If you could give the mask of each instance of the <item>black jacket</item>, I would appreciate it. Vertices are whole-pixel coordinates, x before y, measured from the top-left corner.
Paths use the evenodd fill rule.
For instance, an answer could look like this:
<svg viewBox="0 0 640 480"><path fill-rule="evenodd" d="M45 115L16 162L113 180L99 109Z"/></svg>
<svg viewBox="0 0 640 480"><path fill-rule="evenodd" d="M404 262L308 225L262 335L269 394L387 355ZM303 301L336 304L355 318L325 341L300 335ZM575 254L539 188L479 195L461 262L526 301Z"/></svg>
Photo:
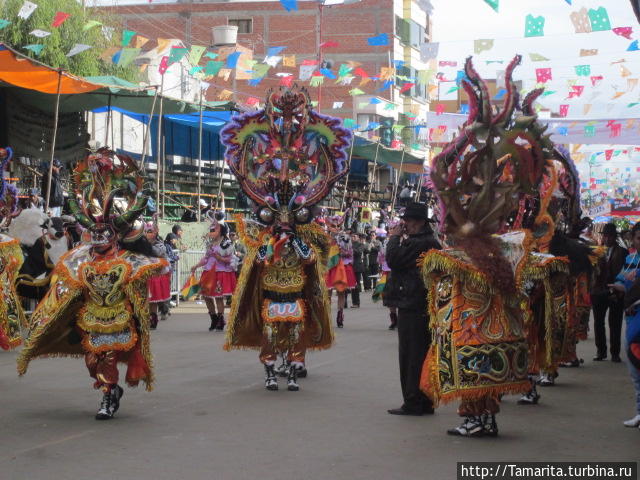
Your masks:
<svg viewBox="0 0 640 480"><path fill-rule="evenodd" d="M609 295L609 289L607 285L614 283L617 275L622 269L624 267L626 258L629 253L628 250L616 244L611 249L610 256L608 249L603 257L599 259L599 267L597 276L595 278L591 292L592 295Z"/></svg>
<svg viewBox="0 0 640 480"><path fill-rule="evenodd" d="M426 313L427 305L427 292L417 265L418 256L431 249L441 249L440 245L429 228L418 234L412 235L403 240L397 236L390 237L386 251L386 261L391 270L388 276L383 295L383 302L385 306L420 311Z"/></svg>

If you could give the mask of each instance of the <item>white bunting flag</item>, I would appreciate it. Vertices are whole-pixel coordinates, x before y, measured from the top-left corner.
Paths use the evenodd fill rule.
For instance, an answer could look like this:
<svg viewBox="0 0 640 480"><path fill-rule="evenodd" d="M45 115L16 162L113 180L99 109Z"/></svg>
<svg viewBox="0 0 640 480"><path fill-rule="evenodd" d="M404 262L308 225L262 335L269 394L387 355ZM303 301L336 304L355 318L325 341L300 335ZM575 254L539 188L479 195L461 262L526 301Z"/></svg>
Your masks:
<svg viewBox="0 0 640 480"><path fill-rule="evenodd" d="M31 31L30 34L39 38L43 38L47 37L52 34L50 32L38 29L34 29L36 30Z"/></svg>
<svg viewBox="0 0 640 480"><path fill-rule="evenodd" d="M19 17L25 20L29 18L38 6L38 5L34 3L29 1L25 1L18 13L18 17Z"/></svg>
<svg viewBox="0 0 640 480"><path fill-rule="evenodd" d="M93 47L91 45L81 44L75 44L67 54L66 57L71 57L89 49Z"/></svg>

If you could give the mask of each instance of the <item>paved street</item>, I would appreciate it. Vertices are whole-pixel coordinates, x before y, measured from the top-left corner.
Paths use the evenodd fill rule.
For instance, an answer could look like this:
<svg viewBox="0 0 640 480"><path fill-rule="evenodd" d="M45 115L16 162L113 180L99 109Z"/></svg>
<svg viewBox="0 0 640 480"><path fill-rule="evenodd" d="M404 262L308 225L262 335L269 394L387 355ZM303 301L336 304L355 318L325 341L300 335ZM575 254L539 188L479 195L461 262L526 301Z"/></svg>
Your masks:
<svg viewBox="0 0 640 480"><path fill-rule="evenodd" d="M0 353L1 412L0 417L0 478L8 480L109 479L279 479L455 479L456 461L524 460L535 461L637 461L639 456L640 430L625 428L620 423L634 414L632 390L625 364L592 363L593 341L581 343L579 351L586 360L583 369L562 370L557 386L543 389L540 406L516 406L514 397L506 397L499 417L500 437L496 439L471 439L448 437L444 430L458 423L454 404L441 407L433 417L399 417L388 415L385 409L400 406L396 333L388 331L386 310L371 303L365 293L361 310L348 309L344 329L338 331L334 349L308 355L309 377L301 380L301 392L266 392L263 387L263 372L254 351L223 352L223 333L206 331L209 323L203 306L187 305L160 326L153 336L157 381L154 392L126 388L119 412L113 421L98 422L93 419L101 395L93 389L81 359L37 359L24 379L15 374L15 353Z"/></svg>

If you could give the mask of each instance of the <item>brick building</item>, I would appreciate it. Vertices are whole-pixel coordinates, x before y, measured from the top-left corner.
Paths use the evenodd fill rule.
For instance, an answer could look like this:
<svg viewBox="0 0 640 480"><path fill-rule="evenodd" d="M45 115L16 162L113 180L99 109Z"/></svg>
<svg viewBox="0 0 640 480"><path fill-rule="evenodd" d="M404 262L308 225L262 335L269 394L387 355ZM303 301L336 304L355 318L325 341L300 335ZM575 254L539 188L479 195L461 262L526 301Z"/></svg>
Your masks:
<svg viewBox="0 0 640 480"><path fill-rule="evenodd" d="M124 27L151 39L166 38L180 39L186 46L197 45L212 47L212 27L222 25L236 25L238 29L238 48L253 51L253 59L262 62L270 47L285 47L280 56L295 56L295 67L284 66L283 62L272 68L258 85L252 87L246 79L246 67L239 66L227 80L218 76L206 78L210 86L206 94L208 100L218 100L222 91L233 92L233 99L240 103L263 98L266 90L278 86L282 77L275 74L291 73L294 82L307 86L320 111L344 118L350 118L361 127L380 124L383 128L370 130L366 135L382 137L385 143L390 144L394 133L408 146L419 147L412 128L401 133L400 125L408 125L412 117L422 118L428 109L427 86L416 81L419 72L429 67L421 58L421 46L429 42L431 5L429 0L363 0L344 4L337 0L297 0L298 11L286 11L279 1L259 0L181 0L174 2L154 1L142 4L137 1L120 0L117 6L108 8L123 19ZM379 76L383 68L396 68L395 73L400 76L390 88L381 89L382 81L369 82L356 75L349 85L336 84L336 80L327 78L320 87L310 87L308 81L300 81L300 64L315 61L337 75L341 64L355 65L371 77ZM389 36L389 44L385 46L371 46L367 39L385 33ZM416 84L401 95L400 89L407 81ZM353 96L349 91L357 87L365 93ZM217 60L223 59L232 49L225 49ZM148 42L149 47L155 47L155 42ZM209 50L221 53L213 47Z"/></svg>

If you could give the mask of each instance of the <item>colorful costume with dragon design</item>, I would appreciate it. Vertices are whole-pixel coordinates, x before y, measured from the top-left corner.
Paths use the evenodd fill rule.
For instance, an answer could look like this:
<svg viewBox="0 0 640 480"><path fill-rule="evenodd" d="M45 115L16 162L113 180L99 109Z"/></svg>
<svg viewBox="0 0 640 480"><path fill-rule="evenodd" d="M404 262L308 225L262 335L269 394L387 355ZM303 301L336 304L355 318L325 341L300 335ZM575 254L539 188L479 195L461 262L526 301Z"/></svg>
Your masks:
<svg viewBox="0 0 640 480"><path fill-rule="evenodd" d="M342 128L338 119L321 115L311 110L311 102L305 89L294 89L268 93L265 109L235 118L221 133L224 142L227 146L226 159L244 191L256 206L256 221L248 221L238 218L240 236L247 249L231 309L225 349L250 348L260 349L260 359L266 370L265 387L271 391L278 388L274 364L279 353L286 352L290 364L288 390L298 390L296 373L303 368L306 349L326 349L332 345L333 337L329 316L330 307L324 279L329 250L329 239L320 226L313 222L315 205L329 193L334 183L347 173L345 150L350 140L350 132Z"/></svg>
<svg viewBox="0 0 640 480"><path fill-rule="evenodd" d="M64 255L54 269L50 289L32 315L29 336L24 349L18 359L18 370L21 375L25 373L31 360L38 357L55 356L83 356L90 374L95 380L94 387L103 391L104 397L95 419L111 419L119 406L123 390L119 385L117 362L127 363L126 383L135 387L141 379L150 391L153 386L153 372L149 340L150 319L148 301L147 279L158 274L168 265L164 259L150 257L152 247L142 236L142 229L133 224L147 206L148 194L142 191L142 178L136 165L129 157L116 155L105 148L90 155L77 166L73 174L74 193L83 199L82 209L74 198L71 202L72 213L86 229L84 243ZM124 211L116 211L115 198L124 199L119 203L127 205Z"/></svg>
<svg viewBox="0 0 640 480"><path fill-rule="evenodd" d="M25 324L25 320L19 297L16 292L15 281L23 261L23 255L18 241L10 237L0 233L0 348L6 350L14 348L21 344L20 326ZM12 157L12 148L1 148L0 153L0 225L6 226L16 212L18 199L16 187L4 181L4 171Z"/></svg>
<svg viewBox="0 0 640 480"><path fill-rule="evenodd" d="M523 208L535 198L546 171L548 156L541 143L542 132L530 112L515 113L519 106L518 95L512 76L513 69L521 62L517 55L506 70L506 98L502 109L493 113L487 88L468 59L465 66L466 78L463 85L470 98L470 113L458 136L433 161L431 179L439 197L442 228L450 248L426 253L422 262L423 277L428 288L433 343L424 365L421 388L435 403L460 399L459 415L466 417L461 426L450 430L450 434L472 436L497 435L496 415L501 394L527 392L531 386L527 376L532 345L526 338L540 338L531 332L531 302L528 291L536 281L547 282L552 272L566 272L566 263L537 253L537 232L526 227L537 210ZM543 291L547 305L553 298L550 289Z"/></svg>

